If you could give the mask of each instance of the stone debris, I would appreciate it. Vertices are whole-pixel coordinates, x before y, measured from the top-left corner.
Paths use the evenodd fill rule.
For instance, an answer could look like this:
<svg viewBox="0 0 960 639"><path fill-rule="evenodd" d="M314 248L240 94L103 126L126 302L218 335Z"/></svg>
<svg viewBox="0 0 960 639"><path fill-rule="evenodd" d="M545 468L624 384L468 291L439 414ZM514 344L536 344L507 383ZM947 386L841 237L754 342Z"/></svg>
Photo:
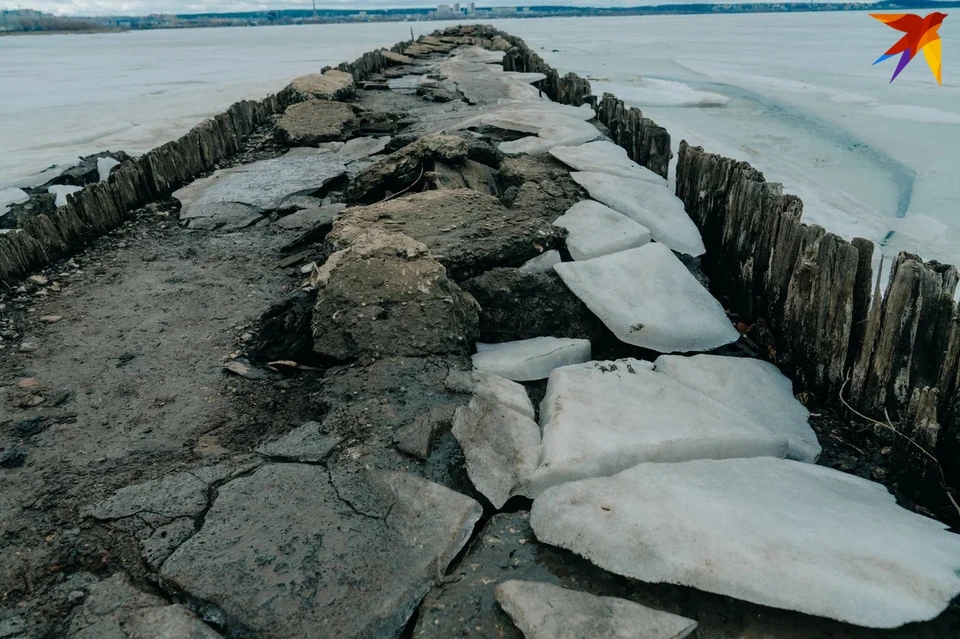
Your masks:
<svg viewBox="0 0 960 639"><path fill-rule="evenodd" d="M206 515L203 527L162 565L161 576L188 594L220 609L225 625L252 636L369 638L397 636L433 582L440 577L468 539L482 512L478 502L441 486L405 473L371 473L369 477L353 477L351 491L366 491L365 510L341 498L323 466L296 464L269 464L220 488L217 500Z"/></svg>
<svg viewBox="0 0 960 639"><path fill-rule="evenodd" d="M364 137L359 137L348 140L344 146L338 150L338 155L344 163L349 163L383 152L391 140L391 136L384 136L378 137L366 136Z"/></svg>
<svg viewBox="0 0 960 639"><path fill-rule="evenodd" d="M447 277L446 270L440 263L428 255L426 246L405 235L374 229L362 230L340 225L338 219L333 232L341 231L339 239L349 247L333 253L312 277L319 294L312 318L313 349L318 354L343 360L365 355L380 357L395 355L467 354L478 333L478 304Z"/></svg>
<svg viewBox="0 0 960 639"><path fill-rule="evenodd" d="M559 251L554 249L545 252L524 262L518 269L520 273L531 274L553 272L553 265L560 263L562 260Z"/></svg>
<svg viewBox="0 0 960 639"><path fill-rule="evenodd" d="M83 603L74 610L70 617L66 633L67 639L218 639L223 636L204 623L185 607L178 604L169 604L160 598L140 591L133 587L123 573L118 573L106 579L91 585Z"/></svg>
<svg viewBox="0 0 960 639"><path fill-rule="evenodd" d="M217 171L209 177L199 179L172 194L181 204L180 219L187 221L190 228L213 228L222 227L226 230L242 228L259 220L265 213L281 208L289 197L314 193L321 190L331 181L344 174L344 166L335 153L311 149L292 150L282 157Z"/></svg>
<svg viewBox="0 0 960 639"><path fill-rule="evenodd" d="M547 337L542 336L524 340L501 343L476 343L477 353L471 358L475 369L497 375L513 381L529 381L546 379L555 368L589 361L591 357L591 346L588 340L582 339Z"/></svg>
<svg viewBox="0 0 960 639"><path fill-rule="evenodd" d="M697 627L697 622L674 614L653 609L627 600L611 597L601 597L544 583L510 580L499 585L495 590L496 599L528 639L594 638L599 639L682 639L690 635Z"/></svg>
<svg viewBox="0 0 960 639"><path fill-rule="evenodd" d="M296 211L277 220L275 225L285 229L296 230L303 230L316 228L325 225L331 228L335 217L346 208L346 204L337 203L313 207Z"/></svg>
<svg viewBox="0 0 960 639"><path fill-rule="evenodd" d="M625 178L641 180L658 186L667 187L667 181L659 175L629 159L626 150L622 147L608 140L599 140L576 146L559 146L551 149L550 154L577 171L604 173Z"/></svg>
<svg viewBox="0 0 960 639"><path fill-rule="evenodd" d="M340 100L352 97L355 92L355 84L352 74L338 70L329 70L321 74L309 74L295 78L286 90L294 95L298 101L312 100Z"/></svg>
<svg viewBox="0 0 960 639"><path fill-rule="evenodd" d="M502 400L497 390L507 385L501 382L487 385L474 395L468 405L457 409L453 421L452 432L463 450L468 474L475 487L499 510L512 495L517 486L521 485L537 467L540 447L540 428L530 415L519 412L511 407L516 401L517 392L524 390L504 389Z"/></svg>
<svg viewBox="0 0 960 639"><path fill-rule="evenodd" d="M554 268L568 288L623 342L665 353L711 350L739 339L739 334L727 318L722 306L694 277L665 244L651 243L640 247L588 260L556 264Z"/></svg>
<svg viewBox="0 0 960 639"><path fill-rule="evenodd" d="M704 354L690 357L663 355L654 362L656 372L664 374L700 392L753 422L786 436L788 441L786 458L815 463L821 451L816 434L808 423L809 411L793 396L793 383L772 364L758 359L709 355Z"/></svg>
<svg viewBox="0 0 960 639"><path fill-rule="evenodd" d="M577 203L552 223L569 231L566 241L567 248L574 260L585 260L641 246L651 241L651 232L646 227L602 204L591 200L586 200Z"/></svg>
<svg viewBox="0 0 960 639"><path fill-rule="evenodd" d="M326 458L339 442L338 438L325 436L320 432L321 424L311 421L297 428L276 440L263 444L256 449L256 453L269 458L306 463L320 463Z"/></svg>
<svg viewBox="0 0 960 639"><path fill-rule="evenodd" d="M388 50L382 49L379 53L390 62L399 65L406 65L413 64L414 59L405 55Z"/></svg>
<svg viewBox="0 0 960 639"><path fill-rule="evenodd" d="M754 458L750 459L699 460L673 464L640 464L613 477L568 483L545 492L534 503L531 522L539 540L577 552L607 571L646 581L680 584L772 607L789 609L873 628L892 628L937 617L960 591L960 537L947 531L944 524L902 509L884 486L828 468L789 460Z"/></svg>
<svg viewBox="0 0 960 639"><path fill-rule="evenodd" d="M574 172L570 175L576 182L585 188L592 198L627 216L650 230L653 240L665 244L674 251L695 256L702 255L705 251L699 230L686 213L682 202L665 187L645 180L626 178L599 172Z"/></svg>
<svg viewBox="0 0 960 639"><path fill-rule="evenodd" d="M671 462L705 458L769 456L783 457L787 449L787 437L774 426L757 424L671 377L654 371L651 363L632 358L606 362L592 362L555 369L550 376L540 412L543 440L539 467L521 493L532 498L550 486L580 479L613 475L642 462Z"/></svg>
<svg viewBox="0 0 960 639"><path fill-rule="evenodd" d="M348 139L359 127L359 121L353 109L345 103L325 100L309 100L289 106L277 122L275 131L278 139L290 146L299 147L314 146L324 142Z"/></svg>

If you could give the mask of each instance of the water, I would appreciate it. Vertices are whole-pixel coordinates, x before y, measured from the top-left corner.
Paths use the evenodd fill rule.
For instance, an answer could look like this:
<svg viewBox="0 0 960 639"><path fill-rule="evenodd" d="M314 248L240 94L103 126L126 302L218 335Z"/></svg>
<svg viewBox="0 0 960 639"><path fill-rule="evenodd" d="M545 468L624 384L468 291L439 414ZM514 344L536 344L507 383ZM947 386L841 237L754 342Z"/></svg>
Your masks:
<svg viewBox="0 0 960 639"><path fill-rule="evenodd" d="M595 89L612 91L668 128L676 147L681 139L749 162L805 200L804 218L849 238L859 235L883 244L887 253L905 249L960 265L960 186L954 176L960 164L960 86L951 74L955 39L949 18L941 29L945 55L944 86L938 86L922 58L915 59L894 83L888 83L896 61L869 66L899 35L862 12L597 18L562 18L492 21L498 27L521 37L556 68L590 77ZM138 33L0 38L0 188L38 182L41 170L105 148L142 152L178 136L203 119L244 98L257 98L282 88L292 77L354 58L368 50L408 38L411 25L418 36L450 23L428 22L151 31Z"/></svg>

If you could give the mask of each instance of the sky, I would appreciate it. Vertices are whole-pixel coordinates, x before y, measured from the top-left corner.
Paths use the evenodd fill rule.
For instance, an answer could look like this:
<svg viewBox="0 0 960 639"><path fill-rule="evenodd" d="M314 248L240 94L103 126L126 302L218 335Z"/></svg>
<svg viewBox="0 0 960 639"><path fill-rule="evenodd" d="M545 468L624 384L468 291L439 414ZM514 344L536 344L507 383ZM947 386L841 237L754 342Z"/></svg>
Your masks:
<svg viewBox="0 0 960 639"><path fill-rule="evenodd" d="M255 11L277 9L312 8L312 0L268 0L264 2L255 0L0 0L0 9L29 8L60 15L144 15L152 13L194 13ZM569 6L636 6L666 4L683 4L699 2L736 2L736 0L564 0L560 2L511 0L498 0L486 2L477 2L477 7L563 4ZM363 9L409 7L435 7L438 2L450 2L454 0L318 0L317 8Z"/></svg>

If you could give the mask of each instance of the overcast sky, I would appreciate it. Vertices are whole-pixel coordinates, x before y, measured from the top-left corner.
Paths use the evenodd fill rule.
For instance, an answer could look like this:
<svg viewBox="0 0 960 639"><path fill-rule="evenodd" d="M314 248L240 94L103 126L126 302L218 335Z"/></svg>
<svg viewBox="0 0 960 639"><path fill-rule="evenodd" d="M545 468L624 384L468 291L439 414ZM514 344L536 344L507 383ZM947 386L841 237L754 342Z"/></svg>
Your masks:
<svg viewBox="0 0 960 639"><path fill-rule="evenodd" d="M11 9L22 7L63 15L143 15L151 13L187 13L249 11L291 8L310 8L312 0L74 0L0 0L0 8ZM544 1L498 0L487 2L477 2L477 6L521 6L530 4L541 5L557 4L583 6L631 6L701 2L733 2L737 0L565 0L557 2ZM361 9L368 8L435 7L438 2L452 2L456 0L317 0L317 7Z"/></svg>

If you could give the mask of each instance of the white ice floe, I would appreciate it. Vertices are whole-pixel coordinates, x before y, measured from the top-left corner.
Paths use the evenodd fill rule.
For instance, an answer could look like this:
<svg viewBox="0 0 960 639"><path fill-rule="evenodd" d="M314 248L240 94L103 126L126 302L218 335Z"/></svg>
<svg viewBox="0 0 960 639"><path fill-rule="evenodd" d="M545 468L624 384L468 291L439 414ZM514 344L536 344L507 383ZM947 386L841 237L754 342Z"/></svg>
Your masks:
<svg viewBox="0 0 960 639"><path fill-rule="evenodd" d="M493 344L477 343L477 352L472 359L475 369L497 375L513 381L529 381L547 378L555 368L589 361L591 356L591 346L589 340L581 339L549 337L543 336L524 340Z"/></svg>
<svg viewBox="0 0 960 639"><path fill-rule="evenodd" d="M884 486L822 466L769 458L699 460L673 464L641 464L612 477L570 483L547 490L534 503L530 520L538 540L574 551L606 570L645 581L679 584L768 606L789 609L868 627L890 628L935 618L960 591L960 536L946 531L944 524L902 509Z"/></svg>
<svg viewBox="0 0 960 639"><path fill-rule="evenodd" d="M611 597L602 597L567 589L551 584L527 581L512 580L499 584L494 591L496 599L521 631L526 639L557 639L577 637L604 639L682 639L690 635L697 627L697 622L674 614L653 609L628 600Z"/></svg>
<svg viewBox="0 0 960 639"><path fill-rule="evenodd" d="M474 397L479 396L488 396L531 419L535 419L535 410L532 403L523 386L517 383L496 375L480 371L467 371L451 370L444 384L452 391L464 393L472 393Z"/></svg>
<svg viewBox="0 0 960 639"><path fill-rule="evenodd" d="M24 190L17 188L7 188L3 189L0 189L0 215L6 212L10 205L26 202L30 197Z"/></svg>
<svg viewBox="0 0 960 639"><path fill-rule="evenodd" d="M464 453L468 475L476 488L498 509L514 494L515 488L537 468L540 442L540 429L529 412L514 410L520 393L527 394L521 385L503 379L493 382L490 377L474 387L474 393L468 405L459 407L455 414L451 431Z"/></svg>
<svg viewBox="0 0 960 639"><path fill-rule="evenodd" d="M642 180L660 186L667 187L667 181L661 176L631 160L624 148L607 140L599 140L576 146L559 146L551 149L550 154L577 171L605 173L626 178Z"/></svg>
<svg viewBox="0 0 960 639"><path fill-rule="evenodd" d="M97 158L98 178L100 182L106 181L114 167L119 166L120 162L114 158L108 156Z"/></svg>
<svg viewBox="0 0 960 639"><path fill-rule="evenodd" d="M585 478L609 476L643 462L672 462L703 458L770 456L782 457L787 449L787 436L760 425L669 376L654 371L651 363L634 359L592 362L555 369L550 376L541 408L540 421L543 431L540 465L524 487L522 494L533 497L552 486Z"/></svg>
<svg viewBox="0 0 960 639"><path fill-rule="evenodd" d="M558 250L549 250L529 260L518 268L519 271L528 274L541 273L551 271L554 264L560 263L562 260Z"/></svg>
<svg viewBox="0 0 960 639"><path fill-rule="evenodd" d="M574 205L552 223L568 230L566 245L573 260L585 260L641 246L651 241L651 233L646 227L604 205L592 200L584 200Z"/></svg>
<svg viewBox="0 0 960 639"><path fill-rule="evenodd" d="M685 83L649 78L633 78L626 83L591 82L591 90L599 96L606 92L614 94L620 99L633 106L694 107L716 107L726 105L731 99L721 94L696 89Z"/></svg>
<svg viewBox="0 0 960 639"><path fill-rule="evenodd" d="M694 223L686 213L682 202L664 186L659 186L644 180L633 179L597 172L572 172L571 177L588 191L591 197L647 227L651 232L653 239L666 245L675 251L695 256L702 255L705 251L699 231Z"/></svg>
<svg viewBox="0 0 960 639"><path fill-rule="evenodd" d="M82 187L70 185L53 185L47 188L48 193L55 195L55 206L59 207L67 205L67 196L82 190Z"/></svg>
<svg viewBox="0 0 960 639"><path fill-rule="evenodd" d="M794 397L792 382L772 364L752 358L728 357L702 354L690 357L664 355L655 360L655 370L691 387L759 425L788 438L787 458L814 463L822 452L816 435L808 423L809 411Z"/></svg>
<svg viewBox="0 0 960 639"><path fill-rule="evenodd" d="M559 116L554 116L549 124L541 128L536 136L529 136L513 141L503 142L498 145L498 149L503 153L509 155L515 155L524 153L533 155L546 152L557 146L576 145L595 140L600 134L593 125L576 119Z"/></svg>
<svg viewBox="0 0 960 639"><path fill-rule="evenodd" d="M566 285L621 341L664 353L698 351L707 351L737 340L740 336L728 319L723 308L693 276L667 246L657 243L650 243L640 247L588 260L556 264L554 268Z"/></svg>

